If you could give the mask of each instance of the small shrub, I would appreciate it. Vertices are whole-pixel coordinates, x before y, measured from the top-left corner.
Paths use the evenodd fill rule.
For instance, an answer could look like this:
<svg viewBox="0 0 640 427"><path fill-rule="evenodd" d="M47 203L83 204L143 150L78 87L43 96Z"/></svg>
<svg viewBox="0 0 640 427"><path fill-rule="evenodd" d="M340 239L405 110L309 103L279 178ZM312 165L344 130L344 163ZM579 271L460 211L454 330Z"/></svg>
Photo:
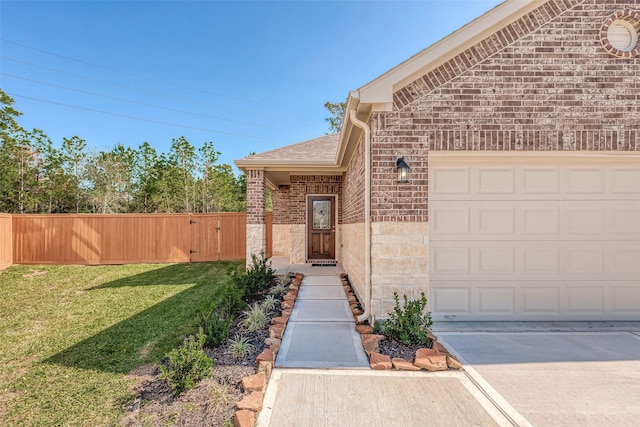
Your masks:
<svg viewBox="0 0 640 427"><path fill-rule="evenodd" d="M201 309L197 314L198 326L202 329L205 335L205 339L204 343L208 346L216 347L220 345L228 338L229 332L229 328L233 319L232 315L228 312L227 308L213 304L209 308Z"/></svg>
<svg viewBox="0 0 640 427"><path fill-rule="evenodd" d="M266 328L268 322L268 318L266 313L263 307L258 303L254 303L247 311L243 312L243 318L239 325L245 328L248 332L252 332Z"/></svg>
<svg viewBox="0 0 640 427"><path fill-rule="evenodd" d="M424 293L421 293L421 298L417 300L408 300L407 296L403 294L404 303L401 309L398 295L395 291L394 293L395 306L393 312L389 313L389 318L383 322L384 330L386 334L397 340L409 345L416 344L428 344L430 340L427 334L429 329L432 325L431 313L425 310L427 300Z"/></svg>
<svg viewBox="0 0 640 427"><path fill-rule="evenodd" d="M245 292L244 293L245 288L241 286L239 287L232 281L221 287L220 291L220 297L219 299L221 308L225 311L227 315L231 316L243 309L246 305L243 299Z"/></svg>
<svg viewBox="0 0 640 427"><path fill-rule="evenodd" d="M211 375L211 369L214 363L203 351L205 336L201 329L196 336L189 336L181 346L177 349L172 350L168 355L168 367L163 365L160 366L161 373L160 378L168 381L174 395L177 396L183 392L189 390L199 381Z"/></svg>
<svg viewBox="0 0 640 427"><path fill-rule="evenodd" d="M255 351L255 346L249 342L248 338L244 336L239 335L235 335L234 339L230 340L230 350L232 357L237 358L243 358Z"/></svg>
<svg viewBox="0 0 640 427"><path fill-rule="evenodd" d="M272 295L268 295L260 304L263 309L267 312L271 312L275 310L279 305L280 303L281 302Z"/></svg>
<svg viewBox="0 0 640 427"><path fill-rule="evenodd" d="M252 254L252 265L247 269L246 274L241 274L237 272L237 270L231 272L232 280L236 287L243 290L245 298L259 294L268 289L273 279L274 271L271 266L271 262L264 256L264 252L261 252L259 258L257 254Z"/></svg>

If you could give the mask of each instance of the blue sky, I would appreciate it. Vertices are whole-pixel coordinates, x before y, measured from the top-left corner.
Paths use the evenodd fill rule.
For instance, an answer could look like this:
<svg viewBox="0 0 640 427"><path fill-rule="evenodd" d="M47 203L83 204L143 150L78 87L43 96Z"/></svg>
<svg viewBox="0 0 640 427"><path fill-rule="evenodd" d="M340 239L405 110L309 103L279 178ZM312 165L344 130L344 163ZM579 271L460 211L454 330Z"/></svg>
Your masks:
<svg viewBox="0 0 640 427"><path fill-rule="evenodd" d="M252 151L260 152L323 135L327 131L325 101L345 101L349 90L356 89L497 5L500 0L430 1L78 1L0 1L0 87L16 100L15 107L24 114L18 121L24 128L41 128L59 145L64 137L79 136L95 149L109 149L119 142L134 148L146 140L159 151L168 151L173 137L185 136L195 147L211 140L222 154L221 161L228 164Z"/></svg>

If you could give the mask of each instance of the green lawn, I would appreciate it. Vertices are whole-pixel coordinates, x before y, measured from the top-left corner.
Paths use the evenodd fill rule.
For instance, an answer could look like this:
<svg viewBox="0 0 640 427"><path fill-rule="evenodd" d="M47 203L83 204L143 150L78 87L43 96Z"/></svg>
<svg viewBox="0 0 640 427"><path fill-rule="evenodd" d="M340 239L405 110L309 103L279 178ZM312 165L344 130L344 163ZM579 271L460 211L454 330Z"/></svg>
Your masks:
<svg viewBox="0 0 640 427"><path fill-rule="evenodd" d="M158 362L170 350L178 345L182 337L193 332L195 328L194 315L200 304L217 299L220 286L228 281L227 265L240 263L219 262L215 263L106 266L14 266L0 273L0 425L119 425L122 418L122 405L131 399L132 380L127 375L132 369L144 364Z"/></svg>

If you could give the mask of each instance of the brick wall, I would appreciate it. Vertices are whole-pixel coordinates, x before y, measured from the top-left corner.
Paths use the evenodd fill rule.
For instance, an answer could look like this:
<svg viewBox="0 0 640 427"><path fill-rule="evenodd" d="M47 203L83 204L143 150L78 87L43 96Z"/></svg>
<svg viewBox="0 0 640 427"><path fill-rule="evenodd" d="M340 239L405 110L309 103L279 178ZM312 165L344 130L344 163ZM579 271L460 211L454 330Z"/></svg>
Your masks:
<svg viewBox="0 0 640 427"><path fill-rule="evenodd" d="M619 58L606 53L600 38L601 27L610 15L621 9L640 10L640 1L551 0L521 19L396 92L394 96L394 112L375 113L372 119L372 214L374 221L427 221L428 150L538 150L542 151L601 150L640 151L640 58ZM395 159L403 155L410 167L410 184L395 183Z"/></svg>
<svg viewBox="0 0 640 427"><path fill-rule="evenodd" d="M342 204L343 218L343 224L364 223L364 203L365 185L364 144L361 140L344 175Z"/></svg>
<svg viewBox="0 0 640 427"><path fill-rule="evenodd" d="M276 191L272 191L273 208L273 224L291 224L289 200L290 200L290 185L281 185Z"/></svg>
<svg viewBox="0 0 640 427"><path fill-rule="evenodd" d="M260 170L251 169L247 171L247 224L265 224L266 181L264 171Z"/></svg>
<svg viewBox="0 0 640 427"><path fill-rule="evenodd" d="M289 204L289 224L305 224L306 214L306 194L337 194L339 200L342 193L342 177L330 175L293 175L290 177ZM338 202L338 224L342 223L342 203Z"/></svg>

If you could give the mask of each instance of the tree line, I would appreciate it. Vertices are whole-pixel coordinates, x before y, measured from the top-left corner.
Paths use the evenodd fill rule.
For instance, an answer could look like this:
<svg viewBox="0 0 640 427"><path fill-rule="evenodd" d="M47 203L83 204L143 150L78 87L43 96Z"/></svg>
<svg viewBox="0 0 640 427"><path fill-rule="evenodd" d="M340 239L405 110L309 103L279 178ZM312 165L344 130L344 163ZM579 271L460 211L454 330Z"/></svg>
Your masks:
<svg viewBox="0 0 640 427"><path fill-rule="evenodd" d="M158 153L148 142L143 142L137 149L118 144L108 151L89 149L86 141L76 135L63 139L60 148L55 147L51 139L40 129L27 130L19 125L18 120L22 113L13 108L14 100L0 89L0 212L13 213L171 213L244 211L246 207L246 179L243 173L236 177L231 165L218 163L220 152L215 149L213 142L205 142L199 147L195 147L185 137L173 138L169 153Z"/></svg>

